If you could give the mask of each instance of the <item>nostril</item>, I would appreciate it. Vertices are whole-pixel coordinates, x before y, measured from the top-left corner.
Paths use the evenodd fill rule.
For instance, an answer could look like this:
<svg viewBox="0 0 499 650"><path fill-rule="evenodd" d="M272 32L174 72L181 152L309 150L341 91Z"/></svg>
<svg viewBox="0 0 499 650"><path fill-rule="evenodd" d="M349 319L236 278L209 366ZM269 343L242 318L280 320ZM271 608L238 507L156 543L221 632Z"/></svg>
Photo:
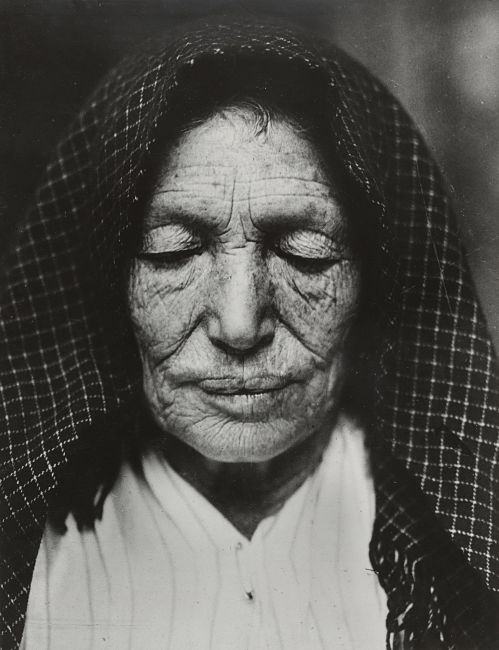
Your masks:
<svg viewBox="0 0 499 650"><path fill-rule="evenodd" d="M241 320L237 323L214 317L210 322L208 328L208 334L213 344L220 348L225 352L232 354L247 354L270 344L274 336L274 324L270 318L265 317L258 323L252 322L252 319Z"/></svg>

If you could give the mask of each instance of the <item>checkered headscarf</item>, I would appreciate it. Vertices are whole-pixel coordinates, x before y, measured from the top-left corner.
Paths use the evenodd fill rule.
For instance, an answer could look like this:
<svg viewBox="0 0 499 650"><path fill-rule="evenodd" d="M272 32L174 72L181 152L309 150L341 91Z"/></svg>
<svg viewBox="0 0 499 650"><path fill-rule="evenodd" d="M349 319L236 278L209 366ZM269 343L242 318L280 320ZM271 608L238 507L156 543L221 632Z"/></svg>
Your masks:
<svg viewBox="0 0 499 650"><path fill-rule="evenodd" d="M330 103L331 127L344 168L377 214L381 265L384 281L382 340L371 431L377 490L377 514L371 548L372 562L389 597L388 641L392 647L414 648L430 631L445 648L492 648L488 594L499 589L497 481L498 451L498 395L496 362L439 174L420 136L403 109L367 71L330 45L310 42L294 30L270 24L197 24L146 47L112 71L87 103L59 147L17 241L4 264L1 299L0 404L2 408L0 510L1 613L2 648L16 647L21 636L30 580L50 496L77 440L85 440L86 432L107 429L136 396L137 378L129 356L130 338L127 329L110 329L107 314L115 308L108 280L131 210L138 200L137 189L158 122L184 72L201 60L256 55L292 60L322 76Z"/></svg>

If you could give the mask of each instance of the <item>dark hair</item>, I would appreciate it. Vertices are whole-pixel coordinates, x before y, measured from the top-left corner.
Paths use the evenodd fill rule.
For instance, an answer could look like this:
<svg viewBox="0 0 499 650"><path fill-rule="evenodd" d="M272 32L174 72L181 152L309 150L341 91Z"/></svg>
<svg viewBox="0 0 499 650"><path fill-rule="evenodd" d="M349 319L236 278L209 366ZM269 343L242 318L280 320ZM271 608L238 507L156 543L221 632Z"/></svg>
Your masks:
<svg viewBox="0 0 499 650"><path fill-rule="evenodd" d="M178 72L175 88L164 107L153 137L153 145L143 161L142 172L136 186L138 201L131 205L126 235L121 255L121 273L128 278L129 265L141 236L142 215L158 180L165 153L178 136L227 108L253 116L255 134L265 132L273 120L284 120L311 142L324 161L338 192L339 199L348 217L351 243L361 261L362 291L359 313L353 328L354 332L349 357L349 378L343 390L343 407L367 423L371 406L376 340L373 325L378 320L374 312L380 303L377 297L380 289L377 259L376 229L371 207L364 194L355 183L336 151L332 109L334 102L333 91L320 69L311 69L300 63L269 56L265 57L206 57ZM105 436L101 430L98 435L89 434L67 467L50 510L50 520L62 533L65 529L65 518L72 511L79 528L91 527L102 515L103 504L116 479L122 462L126 459L140 473L140 453L147 441L154 437L156 427L149 417L141 393L128 411L115 414Z"/></svg>

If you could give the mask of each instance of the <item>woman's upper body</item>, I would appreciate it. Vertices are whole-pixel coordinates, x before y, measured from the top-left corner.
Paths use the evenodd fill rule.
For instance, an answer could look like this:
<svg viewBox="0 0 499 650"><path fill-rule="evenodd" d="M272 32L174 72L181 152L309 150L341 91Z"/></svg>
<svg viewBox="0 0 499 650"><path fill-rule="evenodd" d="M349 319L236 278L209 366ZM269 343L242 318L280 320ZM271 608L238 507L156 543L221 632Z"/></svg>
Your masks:
<svg viewBox="0 0 499 650"><path fill-rule="evenodd" d="M317 649L369 650L386 647L386 597L370 564L368 551L375 511L374 494L362 432L344 417L336 426L321 463L275 514L262 519L249 540L227 518L173 469L161 454L150 452L143 458L143 474L140 478L128 465L123 468L104 505L103 515L92 530L80 531L70 514L65 535L49 527L42 540L32 582L22 646L24 650L114 648L170 648L174 649L203 648L240 650Z"/></svg>
<svg viewBox="0 0 499 650"><path fill-rule="evenodd" d="M59 537L69 520L78 523L83 547L111 525L107 513L125 472L137 493L149 465L140 463L144 449L155 448L166 457L174 473L204 496L248 539L270 518L281 520L322 471L335 438L330 427L340 410L348 409L361 421L368 448L376 512L371 522L370 562L387 596L387 641L393 647L417 648L428 642L448 648L490 648L495 637L492 589L497 589L497 386L495 361L439 174L407 115L374 78L342 53L277 24L218 23L193 25L145 48L112 71L90 100L60 146L17 243L4 265L5 289L2 301L2 401L6 425L2 482L3 646L15 647L21 635L36 552L49 506ZM332 526L322 509L321 525Z"/></svg>

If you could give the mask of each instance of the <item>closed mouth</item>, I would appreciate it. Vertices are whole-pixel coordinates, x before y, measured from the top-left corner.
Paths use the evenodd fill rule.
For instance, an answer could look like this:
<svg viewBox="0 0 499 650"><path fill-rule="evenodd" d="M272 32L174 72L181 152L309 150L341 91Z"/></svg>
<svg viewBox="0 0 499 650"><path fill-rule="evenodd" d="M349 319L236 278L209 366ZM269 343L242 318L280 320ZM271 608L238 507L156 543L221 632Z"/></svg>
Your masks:
<svg viewBox="0 0 499 650"><path fill-rule="evenodd" d="M291 382L290 378L279 376L263 376L250 378L234 377L221 377L204 379L198 383L199 387L208 394L223 395L255 395L269 393L277 391L289 385Z"/></svg>

